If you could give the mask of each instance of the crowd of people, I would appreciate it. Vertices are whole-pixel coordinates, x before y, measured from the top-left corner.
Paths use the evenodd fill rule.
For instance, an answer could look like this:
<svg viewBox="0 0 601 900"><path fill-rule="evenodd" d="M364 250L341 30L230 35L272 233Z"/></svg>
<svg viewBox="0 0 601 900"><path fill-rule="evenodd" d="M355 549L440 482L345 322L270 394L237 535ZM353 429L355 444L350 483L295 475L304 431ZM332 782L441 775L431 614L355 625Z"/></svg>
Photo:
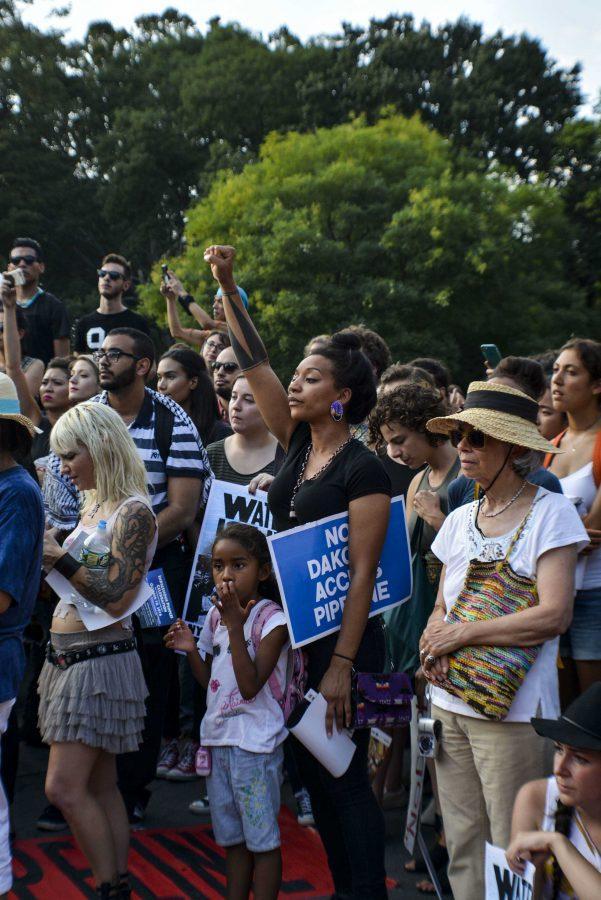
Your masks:
<svg viewBox="0 0 601 900"><path fill-rule="evenodd" d="M184 616L185 595L213 478L265 492L277 532L348 513L349 584L340 629L303 647L304 687L324 695L326 732L351 727L353 672L398 672L410 676L421 705L442 727L439 751L428 763L437 838L431 855L444 889L458 900L483 900L485 840L506 848L508 864L518 874L533 860L538 897L593 899L601 893L601 344L589 338L569 339L562 348L531 358L512 356L485 362L465 391L453 381L443 361L422 357L394 362L384 339L362 324L311 337L286 387L279 381L252 318L252 301L235 280L235 249L215 244L204 253L218 287L209 314L165 265L161 287L173 344L157 355L151 323L126 305L132 267L121 254L108 253L97 270L99 307L70 325L67 307L42 287L44 252L33 238L15 238L2 279L0 319L0 731L2 738L0 801L0 898L11 889L10 818L21 740L49 745L45 808L37 827L58 831L69 827L90 866L100 897L129 898L128 853L130 824L144 821L155 777L194 783L189 810L210 817L214 838L225 851L228 898L277 898L283 876L278 816L284 772L296 799L299 824L314 825L322 841L337 900L386 898L384 808L402 804L406 727L398 727L377 774L368 769L370 729L353 729L354 754L346 771L336 778L286 728L284 697L293 654L265 535L248 524L229 524L217 533L211 551L214 602L197 641ZM380 616L369 616L378 565L388 530L391 498L405 497L413 585L410 599ZM165 579L176 618L170 625L143 626L136 612L148 598L153 575ZM406 864L407 871L426 871L419 856ZM180 306L199 327L182 326ZM436 885L423 879L417 889L433 894Z"/></svg>

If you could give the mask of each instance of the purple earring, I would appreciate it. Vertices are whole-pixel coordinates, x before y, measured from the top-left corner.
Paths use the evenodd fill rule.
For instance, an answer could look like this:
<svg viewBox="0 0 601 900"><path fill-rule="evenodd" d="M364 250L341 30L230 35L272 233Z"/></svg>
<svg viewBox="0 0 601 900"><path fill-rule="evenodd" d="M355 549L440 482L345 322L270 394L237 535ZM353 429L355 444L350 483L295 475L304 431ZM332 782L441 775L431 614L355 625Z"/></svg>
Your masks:
<svg viewBox="0 0 601 900"><path fill-rule="evenodd" d="M332 418L335 422L339 422L342 420L344 413L344 407L340 401L336 400L331 404L330 413Z"/></svg>

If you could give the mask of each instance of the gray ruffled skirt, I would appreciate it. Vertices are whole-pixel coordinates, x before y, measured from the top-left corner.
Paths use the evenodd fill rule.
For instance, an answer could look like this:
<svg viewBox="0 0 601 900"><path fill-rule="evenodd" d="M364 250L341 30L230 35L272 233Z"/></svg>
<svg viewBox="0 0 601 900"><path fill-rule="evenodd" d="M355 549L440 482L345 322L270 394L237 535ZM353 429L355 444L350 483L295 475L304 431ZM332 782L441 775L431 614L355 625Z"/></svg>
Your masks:
<svg viewBox="0 0 601 900"><path fill-rule="evenodd" d="M56 742L79 742L116 754L138 750L141 739L145 715L145 702L148 692L139 655L135 649L130 652L99 657L76 663L63 670L45 660L38 682L39 703L38 724L43 741L48 744ZM120 627L112 626L95 632L80 632L69 634L51 633L51 644L56 653L82 649L101 642L127 639L131 634Z"/></svg>

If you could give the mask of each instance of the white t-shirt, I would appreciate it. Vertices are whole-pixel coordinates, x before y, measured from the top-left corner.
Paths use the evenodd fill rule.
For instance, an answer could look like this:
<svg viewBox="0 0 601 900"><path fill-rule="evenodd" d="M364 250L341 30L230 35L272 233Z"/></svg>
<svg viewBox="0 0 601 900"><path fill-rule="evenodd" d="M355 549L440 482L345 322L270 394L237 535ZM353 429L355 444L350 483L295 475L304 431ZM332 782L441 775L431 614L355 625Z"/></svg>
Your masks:
<svg viewBox="0 0 601 900"><path fill-rule="evenodd" d="M206 619L198 641L198 648L202 658L212 654L211 675L207 691L207 711L201 723L200 738L202 746L237 746L247 751L259 753L272 753L287 736L282 709L274 698L267 681L254 699L244 700L238 688L231 658L228 630L217 617L218 624L212 634L210 625L212 616L208 615ZM250 658L256 658L251 637L253 620L269 600L262 600L252 608L243 630ZM288 641L282 649L275 670L281 688L285 688L289 645ZM282 610L272 614L262 630L261 639L265 638L273 629L287 623Z"/></svg>
<svg viewBox="0 0 601 900"><path fill-rule="evenodd" d="M592 461L580 469L560 479L563 493L570 499L581 516L585 516L590 510L596 498L598 490L594 480ZM601 586L601 549L597 549L579 559L577 574L577 589L590 590L598 590Z"/></svg>
<svg viewBox="0 0 601 900"><path fill-rule="evenodd" d="M535 578L538 559L549 550L574 544L581 550L588 542L588 536L582 522L570 500L561 494L552 493L539 486L533 502L533 508L527 524L512 552L509 562L516 573L531 578ZM447 517L432 545L432 551L446 567L444 586L444 599L448 614L463 587L470 559L478 559L484 561L503 559L516 529L500 537L484 538L474 525L478 502L458 507ZM529 722L531 717L537 715L553 718L560 714L558 691L557 666L558 638L553 638L543 644L535 661L517 692L509 713L503 721L518 722ZM472 709L468 704L439 687L432 687L432 704L455 713L480 718L486 718Z"/></svg>

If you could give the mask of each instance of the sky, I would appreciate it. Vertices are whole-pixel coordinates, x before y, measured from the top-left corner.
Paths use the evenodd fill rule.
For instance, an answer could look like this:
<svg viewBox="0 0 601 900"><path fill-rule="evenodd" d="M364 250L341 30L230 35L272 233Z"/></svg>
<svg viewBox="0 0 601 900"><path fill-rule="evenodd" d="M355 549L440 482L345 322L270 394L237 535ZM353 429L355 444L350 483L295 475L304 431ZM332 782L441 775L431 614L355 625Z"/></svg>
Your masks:
<svg viewBox="0 0 601 900"><path fill-rule="evenodd" d="M265 37L284 24L303 41L312 36L335 33L343 20L355 25L366 25L371 17L384 17L391 12L412 13L418 23L425 19L434 25L456 20L461 14L483 24L486 35L500 29L506 34L526 33L539 38L550 54L563 67L568 68L578 62L583 65L582 86L586 101L585 112L590 113L601 92L601 2L596 0L484 0L424 0L420 3L371 0L302 0L207 0L203 3L181 0L106 0L96 8L85 0L73 0L70 16L60 19L49 17L52 10L66 4L58 0L34 0L32 6L24 8L23 18L45 30L53 26L68 30L68 36L75 40L83 36L90 22L99 19L109 20L117 27L130 27L137 16L162 11L170 5L189 15L203 29L210 18L220 15L222 22L237 21L248 29Z"/></svg>

